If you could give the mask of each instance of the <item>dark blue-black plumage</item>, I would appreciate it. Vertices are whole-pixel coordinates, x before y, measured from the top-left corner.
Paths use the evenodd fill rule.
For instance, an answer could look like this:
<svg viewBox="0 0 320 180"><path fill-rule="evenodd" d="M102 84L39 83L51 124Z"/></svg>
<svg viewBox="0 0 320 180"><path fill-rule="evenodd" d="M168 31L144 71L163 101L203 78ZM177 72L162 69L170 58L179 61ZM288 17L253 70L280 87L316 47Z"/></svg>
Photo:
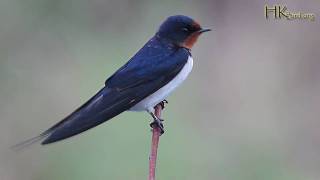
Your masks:
<svg viewBox="0 0 320 180"><path fill-rule="evenodd" d="M178 15L169 17L160 27L157 33L123 66L105 81L105 86L94 96L82 106L58 123L37 137L21 144L26 144L43 138L47 138L41 144L46 144L58 141L80 133L98 125L129 109L142 100L158 90L169 82L179 73L186 63L190 55L190 49L200 34L209 30L201 29L200 25L187 16Z"/></svg>
<svg viewBox="0 0 320 180"><path fill-rule="evenodd" d="M86 103L62 121L58 126L54 126L49 132L50 134L48 138L43 141L43 144L48 144L75 135L100 124L127 110L149 95L161 88L176 76L184 66L190 54L187 49L177 47L162 41L159 37L155 36L134 56L105 82L105 87L101 90L91 99Z"/></svg>

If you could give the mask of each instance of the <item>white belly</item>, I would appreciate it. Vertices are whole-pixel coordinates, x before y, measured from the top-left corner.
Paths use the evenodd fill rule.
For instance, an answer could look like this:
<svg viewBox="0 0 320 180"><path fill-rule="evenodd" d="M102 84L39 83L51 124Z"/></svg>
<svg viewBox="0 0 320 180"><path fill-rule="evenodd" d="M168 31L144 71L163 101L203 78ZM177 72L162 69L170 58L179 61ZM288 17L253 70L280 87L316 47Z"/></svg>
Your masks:
<svg viewBox="0 0 320 180"><path fill-rule="evenodd" d="M187 61L187 62L179 73L167 84L158 90L141 101L134 106L129 110L134 111L143 111L153 109L154 105L155 106L162 101L175 89L185 80L191 71L193 66L193 60L191 56L190 55Z"/></svg>

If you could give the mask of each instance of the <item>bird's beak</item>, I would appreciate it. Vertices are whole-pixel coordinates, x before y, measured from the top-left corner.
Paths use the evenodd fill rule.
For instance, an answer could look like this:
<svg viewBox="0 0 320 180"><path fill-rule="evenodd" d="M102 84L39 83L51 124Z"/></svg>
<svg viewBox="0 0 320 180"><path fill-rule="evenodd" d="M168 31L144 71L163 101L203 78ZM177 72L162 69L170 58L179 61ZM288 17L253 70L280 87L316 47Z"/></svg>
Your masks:
<svg viewBox="0 0 320 180"><path fill-rule="evenodd" d="M203 28L197 32L202 33L207 32L212 30L208 28L207 28Z"/></svg>

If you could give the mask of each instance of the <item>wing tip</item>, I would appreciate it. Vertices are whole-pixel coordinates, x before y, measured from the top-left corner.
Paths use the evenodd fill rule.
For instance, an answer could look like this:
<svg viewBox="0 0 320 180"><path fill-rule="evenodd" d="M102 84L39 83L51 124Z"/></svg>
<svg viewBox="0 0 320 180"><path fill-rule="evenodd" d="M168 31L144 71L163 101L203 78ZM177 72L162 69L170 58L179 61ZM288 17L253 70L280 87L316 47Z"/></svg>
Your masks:
<svg viewBox="0 0 320 180"><path fill-rule="evenodd" d="M50 137L52 136L49 136L41 142L41 145L45 145L53 143L57 141L59 141L52 138Z"/></svg>

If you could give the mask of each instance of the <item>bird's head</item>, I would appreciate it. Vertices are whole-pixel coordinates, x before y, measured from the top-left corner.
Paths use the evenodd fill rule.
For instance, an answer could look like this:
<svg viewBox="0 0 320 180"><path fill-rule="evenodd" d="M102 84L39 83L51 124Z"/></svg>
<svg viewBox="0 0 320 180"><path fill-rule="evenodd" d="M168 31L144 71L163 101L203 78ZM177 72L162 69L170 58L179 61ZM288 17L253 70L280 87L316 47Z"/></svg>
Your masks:
<svg viewBox="0 0 320 180"><path fill-rule="evenodd" d="M156 34L159 38L165 39L176 45L190 49L191 49L194 44L197 40L200 35L204 32L210 31L210 29L206 29L201 27L200 24L195 21L189 17L181 15L174 15L176 16L171 16L166 19L162 24Z"/></svg>

